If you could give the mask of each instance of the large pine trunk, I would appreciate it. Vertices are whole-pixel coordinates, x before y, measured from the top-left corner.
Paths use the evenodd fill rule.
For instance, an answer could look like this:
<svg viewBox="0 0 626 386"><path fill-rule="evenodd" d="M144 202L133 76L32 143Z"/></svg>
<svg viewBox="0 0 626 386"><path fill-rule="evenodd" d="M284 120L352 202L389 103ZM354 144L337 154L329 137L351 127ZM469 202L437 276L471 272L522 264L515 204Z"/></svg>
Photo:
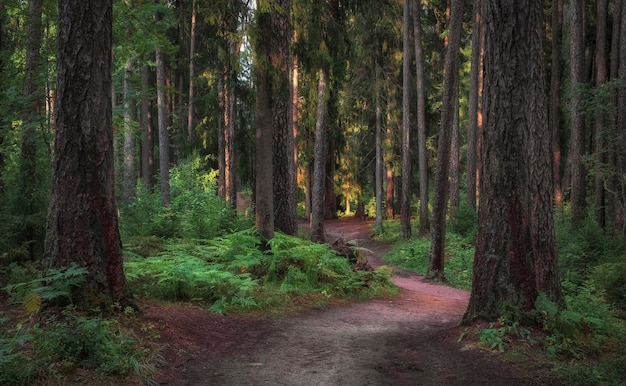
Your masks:
<svg viewBox="0 0 626 386"><path fill-rule="evenodd" d="M274 128L274 156L273 160L274 174L274 198L275 228L289 235L295 235L297 231L296 206L296 172L294 154L294 133L292 123L292 104L290 78L291 50L291 26L289 12L276 11L272 13L272 39L273 59L272 104ZM291 0L278 0L275 6L282 10L291 10Z"/></svg>
<svg viewBox="0 0 626 386"><path fill-rule="evenodd" d="M255 222L258 232L264 239L269 240L273 238L274 234L273 174L273 124L272 117L270 76L265 65L267 57L270 53L271 27L271 17L269 13L257 11L257 22L259 37L256 48L257 62L255 66L256 96L256 155L255 162Z"/></svg>
<svg viewBox="0 0 626 386"><path fill-rule="evenodd" d="M547 122L547 100L544 88L544 67L542 59L542 1L538 0L512 1L501 3L487 3L485 19L488 30L498 32L487 34L485 49L485 77L484 104L486 113L484 130L481 138L482 162L480 185L479 224L475 252L472 291L464 322L468 323L478 319L494 320L506 313L520 319L533 308L539 291L544 292L548 298L558 303L562 300L554 245L553 204L551 157L551 135Z"/></svg>
<svg viewBox="0 0 626 386"><path fill-rule="evenodd" d="M49 267L63 267L75 263L88 269L88 276L83 285L75 290L75 296L78 301L88 307L104 302L128 303L123 266L114 184L114 163L111 92L112 56L112 0L59 0L59 22L56 117L57 129L54 150L54 171L48 220L48 232L45 245L45 259Z"/></svg>

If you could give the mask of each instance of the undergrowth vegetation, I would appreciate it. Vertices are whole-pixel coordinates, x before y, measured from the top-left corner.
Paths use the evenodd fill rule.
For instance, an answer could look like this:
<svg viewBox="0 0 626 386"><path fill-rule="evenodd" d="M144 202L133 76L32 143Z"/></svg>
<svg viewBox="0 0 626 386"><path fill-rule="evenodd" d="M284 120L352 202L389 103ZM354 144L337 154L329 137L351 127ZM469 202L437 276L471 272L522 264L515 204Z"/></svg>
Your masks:
<svg viewBox="0 0 626 386"><path fill-rule="evenodd" d="M605 234L594 222L591 215L580 228L572 230L570 214L566 211L558 213L555 221L561 280L566 306L561 308L548 300L541 293L536 302L536 310L532 317L539 328L525 328L504 314L500 320L481 327L476 333L476 339L481 347L491 350L520 352L542 352L545 359L551 362L558 376L568 385L613 385L626 383L626 282L625 239ZM445 274L448 284L458 288L470 289L476 225L475 213L463 207L447 224ZM396 242L394 249L386 254L385 262L426 275L431 241L426 237L403 242ZM381 236L389 240L397 240L396 223L385 224L386 234ZM466 339L465 333L460 340Z"/></svg>

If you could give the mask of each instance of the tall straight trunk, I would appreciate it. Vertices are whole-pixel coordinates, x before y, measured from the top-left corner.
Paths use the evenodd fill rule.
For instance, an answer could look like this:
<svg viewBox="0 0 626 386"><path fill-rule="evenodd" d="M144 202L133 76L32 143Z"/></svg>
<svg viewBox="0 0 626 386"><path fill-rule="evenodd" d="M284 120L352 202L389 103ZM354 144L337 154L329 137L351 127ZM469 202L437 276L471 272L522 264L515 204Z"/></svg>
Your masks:
<svg viewBox="0 0 626 386"><path fill-rule="evenodd" d="M326 138L325 142L327 146L325 156L326 167L324 183L324 219L338 219L337 208L337 198L334 187L335 174L336 170L336 161L335 157L336 151L336 141L334 132L336 132L335 127L331 126L333 123L338 122L338 108L339 98L338 90L326 87L328 97L326 101L326 116L324 119L326 126Z"/></svg>
<svg viewBox="0 0 626 386"><path fill-rule="evenodd" d="M582 161L583 149L583 134L585 122L583 112L582 88L584 84L584 42L583 38L584 20L584 0L572 0L570 6L571 11L570 56L572 94L570 112L570 137L569 156L571 163L571 197L572 225L576 227L580 226L585 216L585 174Z"/></svg>
<svg viewBox="0 0 626 386"><path fill-rule="evenodd" d="M375 71L374 97L375 101L375 148L376 152L375 175L375 199L376 203L375 214L375 232L379 234L383 232L383 170L384 164L383 160L382 121L382 112L380 96L379 70L376 66Z"/></svg>
<svg viewBox="0 0 626 386"><path fill-rule="evenodd" d="M621 232L620 225L620 198L622 197L620 190L622 177L618 154L619 148L617 139L619 130L617 114L611 116L610 128L608 154L608 162L612 171L607 184L609 193L607 196L607 211L610 215L607 219L607 227L611 234L618 234ZM613 15L610 62L609 71L610 80L615 81L619 78L620 48L621 27L620 25L623 0L614 0ZM618 94L617 90L612 90L611 97L611 104L617 108Z"/></svg>
<svg viewBox="0 0 626 386"><path fill-rule="evenodd" d="M563 29L562 25L563 15L563 0L553 0L551 22L552 26L551 59L550 92L550 103L549 116L552 135L551 146L552 150L553 178L553 188L556 208L562 208L563 204L561 176L561 149L560 142L561 120L561 65L562 37Z"/></svg>
<svg viewBox="0 0 626 386"><path fill-rule="evenodd" d="M161 48L157 47L155 52L156 60L157 92L158 126L159 152L159 164L160 186L161 203L163 207L168 207L170 204L169 163L169 144L168 121L168 107L166 95L166 73L164 53Z"/></svg>
<svg viewBox="0 0 626 386"><path fill-rule="evenodd" d="M459 99L458 76L457 78L457 83L454 89L455 96L454 99L454 115L451 136L450 163L450 176L449 180L450 192L449 197L451 215L454 215L457 210L458 212L460 201L460 176L459 178L460 170L460 149L459 104Z"/></svg>
<svg viewBox="0 0 626 386"><path fill-rule="evenodd" d="M256 59L255 69L256 101L255 113L256 119L256 142L255 165L255 223L257 230L262 238L269 240L274 237L274 214L273 191L273 123L271 101L271 76L267 67L267 58L271 51L271 17L269 13L257 10L257 25L259 36L255 49Z"/></svg>
<svg viewBox="0 0 626 386"><path fill-rule="evenodd" d="M463 0L451 0L450 21L450 31L444 66L444 78L441 115L441 124L439 134L435 183L435 192L433 208L433 218L431 224L431 243L429 259L428 277L442 278L444 274L445 219L447 211L449 167L451 147L451 133L455 114L454 113L455 103L454 98L457 94L454 88L458 86L459 66L459 55L463 10Z"/></svg>
<svg viewBox="0 0 626 386"><path fill-rule="evenodd" d="M194 87L195 67L194 69L195 61L196 27L197 9L196 0L192 0L192 9L190 25L190 35L189 42L190 46L189 53L189 74L188 97L187 122L187 136L190 143L193 141L195 128L194 115Z"/></svg>
<svg viewBox="0 0 626 386"><path fill-rule="evenodd" d="M295 144L294 131L292 124L292 104L290 75L291 63L291 22L290 18L291 0L276 0L275 6L284 11L272 12L272 46L273 50L272 71L272 103L274 130L274 156L273 160L274 174L274 199L275 227L286 234L293 235L297 234L296 204L296 172L294 156L294 148Z"/></svg>
<svg viewBox="0 0 626 386"><path fill-rule="evenodd" d="M237 166L236 149L236 99L234 81L234 74L229 70L229 78L225 82L226 86L225 95L225 103L226 105L224 134L225 152L225 170L226 192L226 200L232 208L236 208L236 198L237 194L236 173Z"/></svg>
<svg viewBox="0 0 626 386"><path fill-rule="evenodd" d="M606 26L608 14L608 0L597 0L596 48L595 58L596 80L596 87L600 88L607 82L607 28ZM595 221L603 230L606 226L605 191L605 178L602 174L598 173L594 176L594 209ZM597 112L594 117L595 160L598 165L604 165L607 161L605 150L606 146L605 136L605 127L606 123L605 114Z"/></svg>
<svg viewBox="0 0 626 386"><path fill-rule="evenodd" d="M409 86L411 57L410 52L410 13L409 0L403 1L403 72L402 91L403 95L402 100L402 125L401 148L401 196L400 207L401 211L400 218L400 238L405 240L411 238L411 226L410 222L411 214L411 175L410 136L410 88Z"/></svg>
<svg viewBox="0 0 626 386"><path fill-rule="evenodd" d="M227 109L225 83L225 76L218 76L217 82L218 94L218 103L220 110L220 118L218 119L217 130L218 132L217 137L218 155L217 153L218 176L218 187L217 192L219 196L225 199L227 195L226 168L226 155L225 134L225 130L227 119Z"/></svg>
<svg viewBox="0 0 626 386"><path fill-rule="evenodd" d="M115 195L111 86L112 82L112 0L59 0L58 48L56 120L57 126L54 149L54 166L44 259L48 267L66 267L73 263L88 270L85 282L79 287L73 288L74 302L90 310L103 302L107 305L120 304L123 308L131 303L124 276L123 261Z"/></svg>
<svg viewBox="0 0 626 386"><path fill-rule="evenodd" d="M327 125L325 121L326 116L327 90L326 70L320 69L318 73L318 93L316 113L314 163L311 213L310 228L310 236L312 241L317 242L325 242L324 219L324 192L326 176L326 153Z"/></svg>
<svg viewBox="0 0 626 386"><path fill-rule="evenodd" d="M24 76L24 92L23 129L21 135L20 175L20 191L17 204L19 212L22 216L23 220L19 238L28 248L30 258L35 259L35 248L37 235L36 226L32 219L36 213L37 209L35 201L35 191L36 185L32 183L36 172L36 145L35 141L37 128L41 124L43 103L43 97L42 88L37 80L41 61L41 55L40 50L42 42L42 14L43 0L28 0L28 15L26 27L26 66Z"/></svg>
<svg viewBox="0 0 626 386"><path fill-rule="evenodd" d="M617 120L617 128L616 137L617 141L620 145L617 150L618 160L618 183L617 190L620 195L620 206L623 212L626 202L626 187L624 183L623 177L626 167L626 87L621 87L618 92L617 103L617 109L618 113ZM626 20L626 1L622 0L620 27L619 52L618 79L621 84L626 84L626 61L623 56L626 52ZM626 222L622 222L622 233L626 235Z"/></svg>
<svg viewBox="0 0 626 386"><path fill-rule="evenodd" d="M510 314L513 320L520 320L535 307L535 302L540 291L557 304L562 302L555 246L551 168L550 130L547 123L547 101L544 87L545 75L543 60L543 0L512 0L503 2L486 2L485 22L488 30L503 32L487 34L485 48L485 126L482 136L482 170L480 177L479 227L476 242L471 297L463 322L469 323L479 319L493 321L505 314Z"/></svg>
<svg viewBox="0 0 626 386"><path fill-rule="evenodd" d="M124 118L124 138L123 155L124 159L123 170L123 182L124 190L123 197L124 201L129 202L135 196L137 179L136 133L134 131L133 123L136 119L134 100L132 96L130 81L134 67L133 61L128 61L126 64L123 81L123 96Z"/></svg>
<svg viewBox="0 0 626 386"><path fill-rule="evenodd" d="M154 153L153 155L154 132L152 122L151 105L149 97L150 85L150 71L148 66L144 64L141 69L141 108L140 106L142 138L141 139L141 176L142 182L147 189L152 189L154 185Z"/></svg>
<svg viewBox="0 0 626 386"><path fill-rule="evenodd" d="M479 100L482 93L479 87L479 79L482 72L481 60L483 48L482 45L483 26L482 15L482 0L474 0L473 5L472 46L471 58L470 79L468 106L467 148L467 170L466 174L467 180L466 197L467 201L471 208L476 209L477 175L477 163L478 151L477 147L478 129Z"/></svg>
<svg viewBox="0 0 626 386"><path fill-rule="evenodd" d="M417 116L418 156L420 201L419 208L419 229L418 234L423 237L429 233L430 227L428 203L429 199L428 182L428 156L426 140L427 136L425 96L424 63L424 57L422 45L422 37L423 33L421 25L420 10L420 5L418 0L413 0L413 19L414 39L416 68Z"/></svg>

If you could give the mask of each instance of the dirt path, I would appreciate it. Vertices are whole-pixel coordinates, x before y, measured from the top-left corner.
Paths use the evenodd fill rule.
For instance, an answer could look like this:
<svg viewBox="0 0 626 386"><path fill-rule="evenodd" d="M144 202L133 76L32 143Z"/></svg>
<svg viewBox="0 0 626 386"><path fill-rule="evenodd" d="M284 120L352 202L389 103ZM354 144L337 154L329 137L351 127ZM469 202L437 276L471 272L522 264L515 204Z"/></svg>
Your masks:
<svg viewBox="0 0 626 386"><path fill-rule="evenodd" d="M146 314L161 335L160 341L170 344L163 354L166 363L156 381L163 385L343 385L542 385L542 381L488 353L475 350L462 350L463 345L456 342L462 330L457 325L467 305L469 293L431 283L418 276L399 271L393 280L402 290L401 296L392 300L372 300L317 309L276 320L236 316L220 316L208 313L194 306L149 307ZM368 223L352 220L339 220L328 223L326 231L336 236L342 234L345 240L358 240L358 245L372 250L366 255L372 265L379 265L387 246L368 239Z"/></svg>

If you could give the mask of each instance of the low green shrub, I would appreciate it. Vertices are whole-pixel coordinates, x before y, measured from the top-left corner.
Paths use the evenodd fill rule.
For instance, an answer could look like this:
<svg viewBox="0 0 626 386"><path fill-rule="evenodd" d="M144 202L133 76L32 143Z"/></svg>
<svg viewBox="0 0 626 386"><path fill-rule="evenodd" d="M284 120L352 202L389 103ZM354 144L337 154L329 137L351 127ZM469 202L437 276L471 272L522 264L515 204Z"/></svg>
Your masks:
<svg viewBox="0 0 626 386"><path fill-rule="evenodd" d="M136 256L125 263L125 270L129 284L136 293L165 300L187 300L204 302L211 305L211 310L223 313L233 309L247 309L260 307L270 304L284 304L285 296L322 293L332 296L354 296L363 293L374 294L394 291L388 275L384 270L369 272L354 271L346 258L337 256L328 246L279 233L266 245L252 228L209 240L173 240L167 243L164 250L155 256L145 258Z"/></svg>

